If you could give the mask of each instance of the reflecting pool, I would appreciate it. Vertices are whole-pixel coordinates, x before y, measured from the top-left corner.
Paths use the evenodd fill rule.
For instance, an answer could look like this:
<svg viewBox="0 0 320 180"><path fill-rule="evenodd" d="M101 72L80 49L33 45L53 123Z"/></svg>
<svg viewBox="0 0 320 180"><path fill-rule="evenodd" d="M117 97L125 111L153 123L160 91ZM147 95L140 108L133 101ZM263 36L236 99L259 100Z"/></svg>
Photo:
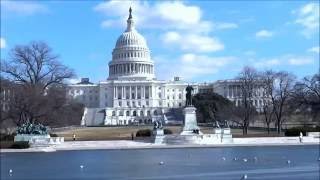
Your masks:
<svg viewBox="0 0 320 180"><path fill-rule="evenodd" d="M183 180L190 179L240 179L246 174L248 179L282 179L290 179L319 180L319 146L315 145L309 145L307 146L240 147L206 148L161 149L118 150L96 150L62 151L46 153L1 153L1 179L30 179L34 180L55 179L163 179L179 179Z"/></svg>

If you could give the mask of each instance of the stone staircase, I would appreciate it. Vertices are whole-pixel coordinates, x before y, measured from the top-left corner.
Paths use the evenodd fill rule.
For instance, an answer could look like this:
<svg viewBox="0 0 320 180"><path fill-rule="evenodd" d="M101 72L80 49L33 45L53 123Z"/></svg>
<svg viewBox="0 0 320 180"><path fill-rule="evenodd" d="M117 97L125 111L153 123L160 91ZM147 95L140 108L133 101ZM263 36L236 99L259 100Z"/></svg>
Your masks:
<svg viewBox="0 0 320 180"><path fill-rule="evenodd" d="M83 116L82 115L81 125L90 126L103 125L104 123L105 113L104 109L100 108L85 108Z"/></svg>

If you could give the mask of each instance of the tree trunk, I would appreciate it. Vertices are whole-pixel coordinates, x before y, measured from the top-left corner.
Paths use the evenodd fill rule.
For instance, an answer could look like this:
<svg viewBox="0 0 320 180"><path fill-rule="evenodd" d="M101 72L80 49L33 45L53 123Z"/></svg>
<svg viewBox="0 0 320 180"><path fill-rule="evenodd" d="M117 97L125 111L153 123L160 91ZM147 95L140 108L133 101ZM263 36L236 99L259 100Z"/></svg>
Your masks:
<svg viewBox="0 0 320 180"><path fill-rule="evenodd" d="M277 120L277 131L279 135L281 132L281 127L280 122L281 121Z"/></svg>
<svg viewBox="0 0 320 180"><path fill-rule="evenodd" d="M267 129L269 135L270 133L270 123L267 123Z"/></svg>

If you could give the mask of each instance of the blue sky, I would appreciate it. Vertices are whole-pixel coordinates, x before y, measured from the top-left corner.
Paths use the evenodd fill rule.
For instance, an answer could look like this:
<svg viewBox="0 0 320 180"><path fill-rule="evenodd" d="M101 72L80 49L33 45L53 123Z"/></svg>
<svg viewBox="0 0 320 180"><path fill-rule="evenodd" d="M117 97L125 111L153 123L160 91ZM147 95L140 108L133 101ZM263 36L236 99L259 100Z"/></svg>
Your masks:
<svg viewBox="0 0 320 180"><path fill-rule="evenodd" d="M317 72L319 68L319 1L88 1L10 1L1 1L1 59L6 59L10 49L17 45L26 44L32 41L46 41L63 63L74 69L78 77L89 77L93 82L104 81L108 75L108 63L111 59L111 53L117 39L125 29L126 21L128 14L128 8L132 6L137 29L146 39L156 65L157 79L167 80L175 76L182 76L186 81L208 82L223 79L234 78L245 65L253 66L259 70L272 69L292 72L300 78Z"/></svg>

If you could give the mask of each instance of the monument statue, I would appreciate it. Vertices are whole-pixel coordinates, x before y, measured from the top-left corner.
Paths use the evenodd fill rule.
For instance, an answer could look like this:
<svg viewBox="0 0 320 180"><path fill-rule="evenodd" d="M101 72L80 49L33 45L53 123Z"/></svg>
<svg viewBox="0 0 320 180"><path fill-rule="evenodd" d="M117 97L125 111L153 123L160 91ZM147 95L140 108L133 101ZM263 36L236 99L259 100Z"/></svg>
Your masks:
<svg viewBox="0 0 320 180"><path fill-rule="evenodd" d="M192 86L188 85L186 88L186 93L187 91L186 96L186 106L192 106L192 94L194 90Z"/></svg>
<svg viewBox="0 0 320 180"><path fill-rule="evenodd" d="M217 121L215 121L214 129L215 128L220 128L219 122Z"/></svg>
<svg viewBox="0 0 320 180"><path fill-rule="evenodd" d="M230 128L230 127L227 120L225 120L224 123L224 128Z"/></svg>
<svg viewBox="0 0 320 180"><path fill-rule="evenodd" d="M161 121L160 120L156 120L155 122L154 120L154 130L159 129L163 129L163 126Z"/></svg>

